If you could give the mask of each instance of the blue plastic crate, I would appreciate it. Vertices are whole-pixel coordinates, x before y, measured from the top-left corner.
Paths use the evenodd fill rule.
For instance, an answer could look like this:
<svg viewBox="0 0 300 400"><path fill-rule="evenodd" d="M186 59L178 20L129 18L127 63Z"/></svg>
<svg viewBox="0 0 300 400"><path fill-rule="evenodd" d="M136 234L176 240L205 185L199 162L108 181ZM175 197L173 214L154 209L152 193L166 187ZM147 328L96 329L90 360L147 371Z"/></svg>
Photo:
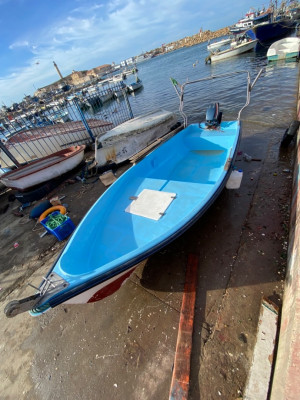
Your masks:
<svg viewBox="0 0 300 400"><path fill-rule="evenodd" d="M50 215L54 216L61 213L58 211L54 211L53 213L49 214L46 218L41 221L40 221L47 231L55 236L60 241L64 240L66 238L75 230L75 226L71 219L68 216L66 221L65 221L60 225L54 229L49 228L46 224L46 223L50 217Z"/></svg>

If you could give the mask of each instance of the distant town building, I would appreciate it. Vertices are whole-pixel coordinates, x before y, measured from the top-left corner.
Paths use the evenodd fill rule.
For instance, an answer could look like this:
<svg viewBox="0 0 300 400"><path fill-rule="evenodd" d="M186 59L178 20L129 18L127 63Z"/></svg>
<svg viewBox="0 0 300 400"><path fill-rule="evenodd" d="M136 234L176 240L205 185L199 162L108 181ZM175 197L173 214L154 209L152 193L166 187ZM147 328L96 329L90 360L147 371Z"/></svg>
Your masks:
<svg viewBox="0 0 300 400"><path fill-rule="evenodd" d="M95 77L103 75L108 73L112 71L112 66L110 64L106 64L94 68L88 71L87 72L88 75L94 75Z"/></svg>
<svg viewBox="0 0 300 400"><path fill-rule="evenodd" d="M174 50L174 47L176 46L172 45L166 45L165 47L165 51L168 52Z"/></svg>
<svg viewBox="0 0 300 400"><path fill-rule="evenodd" d="M131 57L125 60L120 62L120 64L122 67L126 67L126 66L134 64L134 57Z"/></svg>
<svg viewBox="0 0 300 400"><path fill-rule="evenodd" d="M54 92L54 93L58 90L62 90L67 86L75 86L90 82L99 77L107 73L112 71L112 66L109 64L106 64L93 68L91 70L87 70L77 71L73 70L72 73L55 82L48 85L44 87L38 89L34 94L40 98L44 96L48 93Z"/></svg>

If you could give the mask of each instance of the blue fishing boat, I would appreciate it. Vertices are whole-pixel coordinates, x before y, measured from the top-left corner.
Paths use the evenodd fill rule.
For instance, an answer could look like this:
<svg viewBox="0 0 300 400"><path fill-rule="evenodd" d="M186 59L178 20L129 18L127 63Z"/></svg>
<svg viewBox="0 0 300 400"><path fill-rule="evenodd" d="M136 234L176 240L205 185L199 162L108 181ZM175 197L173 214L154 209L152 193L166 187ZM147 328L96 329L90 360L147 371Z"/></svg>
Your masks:
<svg viewBox="0 0 300 400"><path fill-rule="evenodd" d="M261 42L268 41L288 35L291 35L293 29L294 29L295 25L294 21L290 18L279 18L281 19L272 20L266 23L256 24L251 28L255 35L257 39Z"/></svg>
<svg viewBox="0 0 300 400"><path fill-rule="evenodd" d="M245 71L238 71L216 76L211 76L179 85L173 78L172 82L180 100L180 109L184 122L184 129L164 142L139 162L130 168L108 188L87 213L71 237L57 260L34 295L24 299L11 302L5 307L5 314L10 318L22 312L30 310L31 315L37 315L62 303L87 303L97 301L115 292L134 270L137 264L159 250L187 230L198 218L202 216L222 191L231 173L241 135L240 115L243 109L249 104L251 91L261 72L251 84L249 72ZM205 121L188 125L183 106L184 88L189 85L218 78L233 76L243 73L247 75L246 103L239 112L236 120L224 121L217 102L208 108Z"/></svg>

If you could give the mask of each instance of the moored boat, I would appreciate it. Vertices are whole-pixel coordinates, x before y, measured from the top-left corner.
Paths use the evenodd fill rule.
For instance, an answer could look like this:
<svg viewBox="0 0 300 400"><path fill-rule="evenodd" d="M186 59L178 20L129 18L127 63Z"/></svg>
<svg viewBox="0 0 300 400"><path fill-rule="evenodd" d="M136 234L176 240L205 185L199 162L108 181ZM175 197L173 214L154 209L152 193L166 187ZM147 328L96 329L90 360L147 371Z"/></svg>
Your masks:
<svg viewBox="0 0 300 400"><path fill-rule="evenodd" d="M210 43L207 46L207 50L209 51L221 48L221 47L230 43L232 39L230 38L226 38L216 42Z"/></svg>
<svg viewBox="0 0 300 400"><path fill-rule="evenodd" d="M126 85L129 92L133 92L143 87L143 83L142 82L139 78L139 77L136 76L136 80L135 81L131 83Z"/></svg>
<svg viewBox="0 0 300 400"><path fill-rule="evenodd" d="M74 169L83 160L85 145L81 145L79 146L73 146L52 154L11 171L7 172L0 176L0 180L6 187L23 191L31 188L42 183L46 182Z"/></svg>
<svg viewBox="0 0 300 400"><path fill-rule="evenodd" d="M300 42L300 38L296 37L288 37L275 42L270 46L267 52L267 57L269 61L273 61L285 59L299 58Z"/></svg>
<svg viewBox="0 0 300 400"><path fill-rule="evenodd" d="M123 123L102 135L96 138L95 145L95 160L97 165L101 166L111 162L118 164L128 159L146 147L160 137L169 132L172 127L176 124L177 120L176 114L162 109L160 109L134 118Z"/></svg>
<svg viewBox="0 0 300 400"><path fill-rule="evenodd" d="M261 42L268 41L291 34L294 27L294 20L286 17L287 18L281 18L277 20L273 20L265 23L255 24L251 29L254 33L257 39Z"/></svg>
<svg viewBox="0 0 300 400"><path fill-rule="evenodd" d="M250 29L255 25L253 24L263 23L267 21L271 18L271 11L269 8L267 11L263 10L258 10L250 9L246 14L244 18L240 19L236 24L230 27L230 32L233 34L241 34Z"/></svg>
<svg viewBox="0 0 300 400"><path fill-rule="evenodd" d="M251 38L244 35L243 37L231 44L230 48L222 51L218 51L212 52L210 54L205 60L206 63L210 63L219 61L235 56L239 55L252 50L254 49L258 41L257 39L251 39Z"/></svg>
<svg viewBox="0 0 300 400"><path fill-rule="evenodd" d="M5 316L12 317L29 309L32 315L38 315L62 303L87 303L99 300L113 293L134 270L137 264L172 241L190 227L197 219L201 217L222 191L231 173L241 134L240 116L242 111L249 103L251 91L256 80L251 85L249 73L241 71L218 76L222 78L241 73L247 73L246 102L238 114L237 120L221 121L220 113L217 105L209 108L204 122L188 125L184 114L185 128L160 146L128 170L105 191L82 220L34 295L22 300L10 302L5 308ZM184 86L218 78L211 76L199 80L187 82L176 89L180 99L180 110L183 114L183 94Z"/></svg>

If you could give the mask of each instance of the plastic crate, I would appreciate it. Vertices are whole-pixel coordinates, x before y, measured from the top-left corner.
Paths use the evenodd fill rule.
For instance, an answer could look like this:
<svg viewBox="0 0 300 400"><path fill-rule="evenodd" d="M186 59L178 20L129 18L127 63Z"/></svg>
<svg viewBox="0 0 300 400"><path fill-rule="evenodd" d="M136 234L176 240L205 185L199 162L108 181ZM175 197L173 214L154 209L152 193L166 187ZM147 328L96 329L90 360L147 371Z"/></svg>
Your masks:
<svg viewBox="0 0 300 400"><path fill-rule="evenodd" d="M67 219L63 223L54 229L49 228L46 224L51 215L54 216L61 213L58 211L54 211L53 213L49 214L46 218L41 221L40 221L47 231L53 235L60 241L64 240L66 238L75 230L75 226L71 219L68 216Z"/></svg>

